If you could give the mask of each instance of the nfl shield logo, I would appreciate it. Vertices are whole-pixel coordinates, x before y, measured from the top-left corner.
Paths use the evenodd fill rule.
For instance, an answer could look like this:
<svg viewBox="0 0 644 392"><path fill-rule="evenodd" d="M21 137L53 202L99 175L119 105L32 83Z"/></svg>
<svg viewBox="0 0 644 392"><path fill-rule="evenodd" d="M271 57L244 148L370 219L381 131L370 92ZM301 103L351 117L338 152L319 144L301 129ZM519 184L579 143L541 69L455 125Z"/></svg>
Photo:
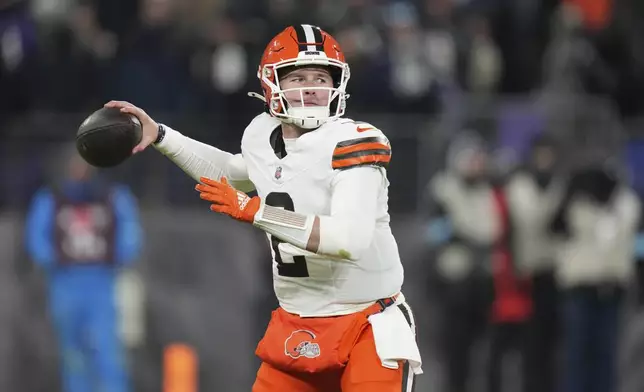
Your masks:
<svg viewBox="0 0 644 392"><path fill-rule="evenodd" d="M282 171L282 167L280 166L279 165L276 169L274 177L276 178L274 179L280 179L281 177Z"/></svg>

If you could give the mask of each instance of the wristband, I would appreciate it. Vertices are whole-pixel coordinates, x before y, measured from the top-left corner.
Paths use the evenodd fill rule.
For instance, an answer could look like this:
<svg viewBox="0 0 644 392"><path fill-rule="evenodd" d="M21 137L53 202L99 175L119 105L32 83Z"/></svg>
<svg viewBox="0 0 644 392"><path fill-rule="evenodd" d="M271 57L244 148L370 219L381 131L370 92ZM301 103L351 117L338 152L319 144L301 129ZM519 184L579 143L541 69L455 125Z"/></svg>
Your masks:
<svg viewBox="0 0 644 392"><path fill-rule="evenodd" d="M158 135L156 139L153 143L153 144L157 144L161 142L164 138L166 134L166 132L165 127L161 124L159 124L158 127Z"/></svg>

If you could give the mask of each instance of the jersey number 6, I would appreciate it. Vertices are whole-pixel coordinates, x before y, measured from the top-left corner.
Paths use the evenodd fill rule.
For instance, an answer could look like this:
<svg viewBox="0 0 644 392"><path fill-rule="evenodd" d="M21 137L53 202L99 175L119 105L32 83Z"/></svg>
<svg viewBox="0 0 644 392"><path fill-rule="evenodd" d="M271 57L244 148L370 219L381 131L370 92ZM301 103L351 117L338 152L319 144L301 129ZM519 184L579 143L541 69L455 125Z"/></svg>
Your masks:
<svg viewBox="0 0 644 392"><path fill-rule="evenodd" d="M279 250L279 244L285 242L271 235L271 246L274 251L279 275L286 277L309 277L306 259L304 256L293 256L294 263L284 263ZM294 211L294 204L292 199L288 193L278 192L272 192L267 195L265 199L265 204L275 207L281 207L289 211Z"/></svg>

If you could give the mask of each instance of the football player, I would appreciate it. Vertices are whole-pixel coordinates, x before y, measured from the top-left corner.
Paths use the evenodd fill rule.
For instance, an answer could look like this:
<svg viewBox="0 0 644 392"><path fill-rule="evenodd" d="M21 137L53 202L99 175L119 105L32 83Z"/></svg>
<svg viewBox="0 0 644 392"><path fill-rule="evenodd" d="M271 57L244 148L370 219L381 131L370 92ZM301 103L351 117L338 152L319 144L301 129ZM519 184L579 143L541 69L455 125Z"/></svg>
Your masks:
<svg viewBox="0 0 644 392"><path fill-rule="evenodd" d="M256 353L263 360L253 387L253 392L310 391L388 392L411 391L415 374L421 374L421 359L416 342L414 317L401 292L403 269L389 223L387 166L391 158L390 143L383 133L373 125L344 118L350 72L339 44L332 36L314 25L297 25L288 27L271 40L264 53L257 73L264 94L249 94L266 102L266 112L255 117L243 132L240 154L231 154L191 139L165 125L157 123L142 110L126 102L113 101L106 104L138 117L143 126L143 139L133 152L141 151L151 144L199 182L196 188L201 198L211 203L210 209L255 226L268 234L273 258L274 289L280 305L274 312L264 337L258 345ZM245 192L257 190L257 196L249 197Z"/></svg>

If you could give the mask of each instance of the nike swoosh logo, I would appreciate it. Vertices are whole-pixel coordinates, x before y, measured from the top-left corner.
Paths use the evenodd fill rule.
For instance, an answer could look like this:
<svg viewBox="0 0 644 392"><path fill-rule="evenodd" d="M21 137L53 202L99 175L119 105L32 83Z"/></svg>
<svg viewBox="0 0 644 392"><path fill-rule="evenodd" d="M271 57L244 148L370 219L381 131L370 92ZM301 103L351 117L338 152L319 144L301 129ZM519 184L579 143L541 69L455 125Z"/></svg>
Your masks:
<svg viewBox="0 0 644 392"><path fill-rule="evenodd" d="M358 132L364 132L369 130L376 129L373 127L364 127L358 126L357 129Z"/></svg>

